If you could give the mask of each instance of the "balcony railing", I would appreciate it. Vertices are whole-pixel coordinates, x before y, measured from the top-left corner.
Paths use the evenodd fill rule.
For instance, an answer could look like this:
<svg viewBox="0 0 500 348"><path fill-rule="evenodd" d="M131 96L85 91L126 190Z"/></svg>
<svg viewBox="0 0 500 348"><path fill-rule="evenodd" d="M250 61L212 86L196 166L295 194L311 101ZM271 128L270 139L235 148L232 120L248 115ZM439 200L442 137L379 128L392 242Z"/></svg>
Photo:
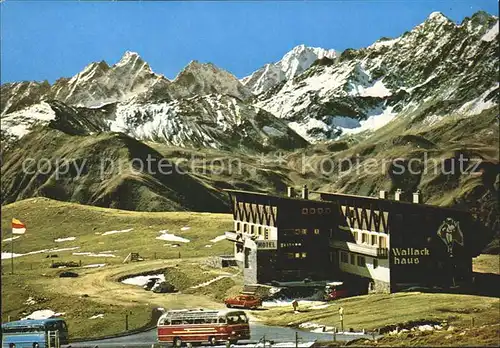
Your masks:
<svg viewBox="0 0 500 348"><path fill-rule="evenodd" d="M388 258L388 248L380 248L376 246L373 246L365 244L361 244L344 241L334 240L329 242L331 247L351 252L365 255L380 258Z"/></svg>

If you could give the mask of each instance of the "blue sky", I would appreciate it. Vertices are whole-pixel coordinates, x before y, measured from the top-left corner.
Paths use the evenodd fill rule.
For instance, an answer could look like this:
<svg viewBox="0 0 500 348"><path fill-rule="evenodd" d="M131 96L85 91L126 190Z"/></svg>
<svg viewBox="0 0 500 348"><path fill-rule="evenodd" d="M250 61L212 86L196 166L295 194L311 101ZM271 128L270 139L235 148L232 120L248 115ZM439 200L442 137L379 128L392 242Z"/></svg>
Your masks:
<svg viewBox="0 0 500 348"><path fill-rule="evenodd" d="M91 62L104 60L110 64L116 63L126 50L136 51L149 63L154 71L172 79L191 59L213 63L240 77L247 75L266 63L278 60L289 50L299 44L342 50L366 46L383 36L394 37L422 22L432 11L440 11L457 22L481 9L498 16L498 0L442 1L393 0L389 1L286 1L264 2L260 1L216 2L120 2L33 1L6 0L1 5L1 83L23 80L48 80L53 83L57 78L73 76Z"/></svg>

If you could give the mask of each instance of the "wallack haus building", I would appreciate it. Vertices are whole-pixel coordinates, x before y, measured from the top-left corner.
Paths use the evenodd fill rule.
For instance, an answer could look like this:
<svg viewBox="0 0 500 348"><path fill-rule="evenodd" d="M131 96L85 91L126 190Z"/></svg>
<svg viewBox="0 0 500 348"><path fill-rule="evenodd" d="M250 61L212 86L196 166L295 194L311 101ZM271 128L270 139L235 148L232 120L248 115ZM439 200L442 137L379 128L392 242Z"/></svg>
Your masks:
<svg viewBox="0 0 500 348"><path fill-rule="evenodd" d="M354 280L364 282L370 290L380 292L393 292L412 286L438 286L443 287L471 282L472 273L472 258L479 254L480 246L473 236L482 232L482 225L474 220L470 212L428 205L420 203L420 193L413 193L412 203L399 200L403 192L397 191L393 199L388 199L386 192L381 191L378 198L320 192L313 192L320 197L316 200L310 199L308 190L305 185L297 199L293 188L289 188L287 197L246 191L228 190L234 221L234 230L226 232L226 239L234 243L234 255L238 263L243 269L245 284L266 284L307 280L318 281Z"/></svg>

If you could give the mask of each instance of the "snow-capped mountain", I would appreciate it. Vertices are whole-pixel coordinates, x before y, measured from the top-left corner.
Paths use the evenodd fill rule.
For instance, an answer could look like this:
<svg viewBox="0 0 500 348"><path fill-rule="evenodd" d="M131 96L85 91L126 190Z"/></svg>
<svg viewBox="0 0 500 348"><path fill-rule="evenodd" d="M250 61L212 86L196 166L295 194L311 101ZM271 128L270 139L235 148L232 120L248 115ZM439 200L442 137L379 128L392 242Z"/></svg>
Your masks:
<svg viewBox="0 0 500 348"><path fill-rule="evenodd" d="M498 104L498 63L496 55L498 51L498 18L479 12L457 25L440 13L432 13L425 22L397 38L380 40L366 48L355 50L350 49L343 52L336 62L326 60L320 64L316 64L301 74L258 96L256 105L290 122L291 127L312 143L318 140L332 139L342 134L358 133L367 130L373 131L404 115L418 115L422 121L438 119L448 114L476 114Z"/></svg>
<svg viewBox="0 0 500 348"><path fill-rule="evenodd" d="M275 63L267 64L262 67L249 76L242 79L242 83L247 87L255 94L259 94L273 87L281 82L292 78L300 74L309 68L316 60L324 58L334 59L337 55L333 49L328 50L316 47L308 47L304 45L300 45L295 47L283 56L281 60Z"/></svg>
<svg viewBox="0 0 500 348"><path fill-rule="evenodd" d="M56 81L52 86L47 82L30 82L10 83L2 85L1 90L2 101L0 108L2 115L44 100L58 100L70 105L90 107L97 107L108 103L132 101L143 103L161 101L170 101L177 98L215 93L226 94L242 99L246 99L252 95L250 91L240 83L238 79L231 74L209 63L203 64L193 60L172 82L160 74L154 73L150 67L137 53L127 51L119 62L110 67L105 61L92 63L86 67L79 73L71 78L62 78Z"/></svg>
<svg viewBox="0 0 500 348"><path fill-rule="evenodd" d="M345 50L339 56L334 51L300 45L288 52L279 62L268 64L240 81L230 73L211 64L192 61L171 81L153 71L137 53L127 52L118 63L111 66L104 62L92 63L72 78L62 78L52 85L46 82L28 82L10 83L1 85L2 135L13 140L27 134L33 125L48 123L51 113L43 103L54 99L81 115L83 109L100 116L106 125L97 128L119 130L141 139L155 139L172 145L229 148L241 144L248 149L251 142L256 149L273 143L272 139L287 134L293 138L289 144L299 144L297 133L310 142L335 139L343 135L377 130L393 120L407 120L405 127L418 127L435 123L450 115L474 115L498 105L498 18L480 11L458 25L439 12L431 14L423 23L394 39L382 38L366 48Z"/></svg>

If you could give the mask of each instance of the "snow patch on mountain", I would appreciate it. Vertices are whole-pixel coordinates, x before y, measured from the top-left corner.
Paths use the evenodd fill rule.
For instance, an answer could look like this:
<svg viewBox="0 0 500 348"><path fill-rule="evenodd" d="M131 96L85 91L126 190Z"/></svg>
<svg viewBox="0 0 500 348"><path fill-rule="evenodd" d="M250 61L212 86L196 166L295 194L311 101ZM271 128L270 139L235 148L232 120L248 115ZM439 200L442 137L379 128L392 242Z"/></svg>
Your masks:
<svg viewBox="0 0 500 348"><path fill-rule="evenodd" d="M381 98L389 96L393 93L385 86L381 78L373 83L367 86L359 85L352 85L352 89L349 93L349 95L357 96L370 97L381 97Z"/></svg>
<svg viewBox="0 0 500 348"><path fill-rule="evenodd" d="M54 111L48 103L42 101L42 103L33 105L21 110L1 116L1 127L2 131L5 135L13 137L17 139L21 138L30 132L31 128L36 124L46 124L50 121L55 119L56 115Z"/></svg>
<svg viewBox="0 0 500 348"><path fill-rule="evenodd" d="M242 79L241 82L255 94L259 94L273 87L283 81L291 79L299 75L310 67L316 60L324 58L334 59L337 55L333 49L328 50L317 47L308 47L304 45L300 45L295 47L283 56L281 60L275 63L267 64L249 76Z"/></svg>
<svg viewBox="0 0 500 348"><path fill-rule="evenodd" d="M489 42L493 40L497 37L499 30L499 22L497 21L495 25L486 32L481 38L482 42L483 41Z"/></svg>

